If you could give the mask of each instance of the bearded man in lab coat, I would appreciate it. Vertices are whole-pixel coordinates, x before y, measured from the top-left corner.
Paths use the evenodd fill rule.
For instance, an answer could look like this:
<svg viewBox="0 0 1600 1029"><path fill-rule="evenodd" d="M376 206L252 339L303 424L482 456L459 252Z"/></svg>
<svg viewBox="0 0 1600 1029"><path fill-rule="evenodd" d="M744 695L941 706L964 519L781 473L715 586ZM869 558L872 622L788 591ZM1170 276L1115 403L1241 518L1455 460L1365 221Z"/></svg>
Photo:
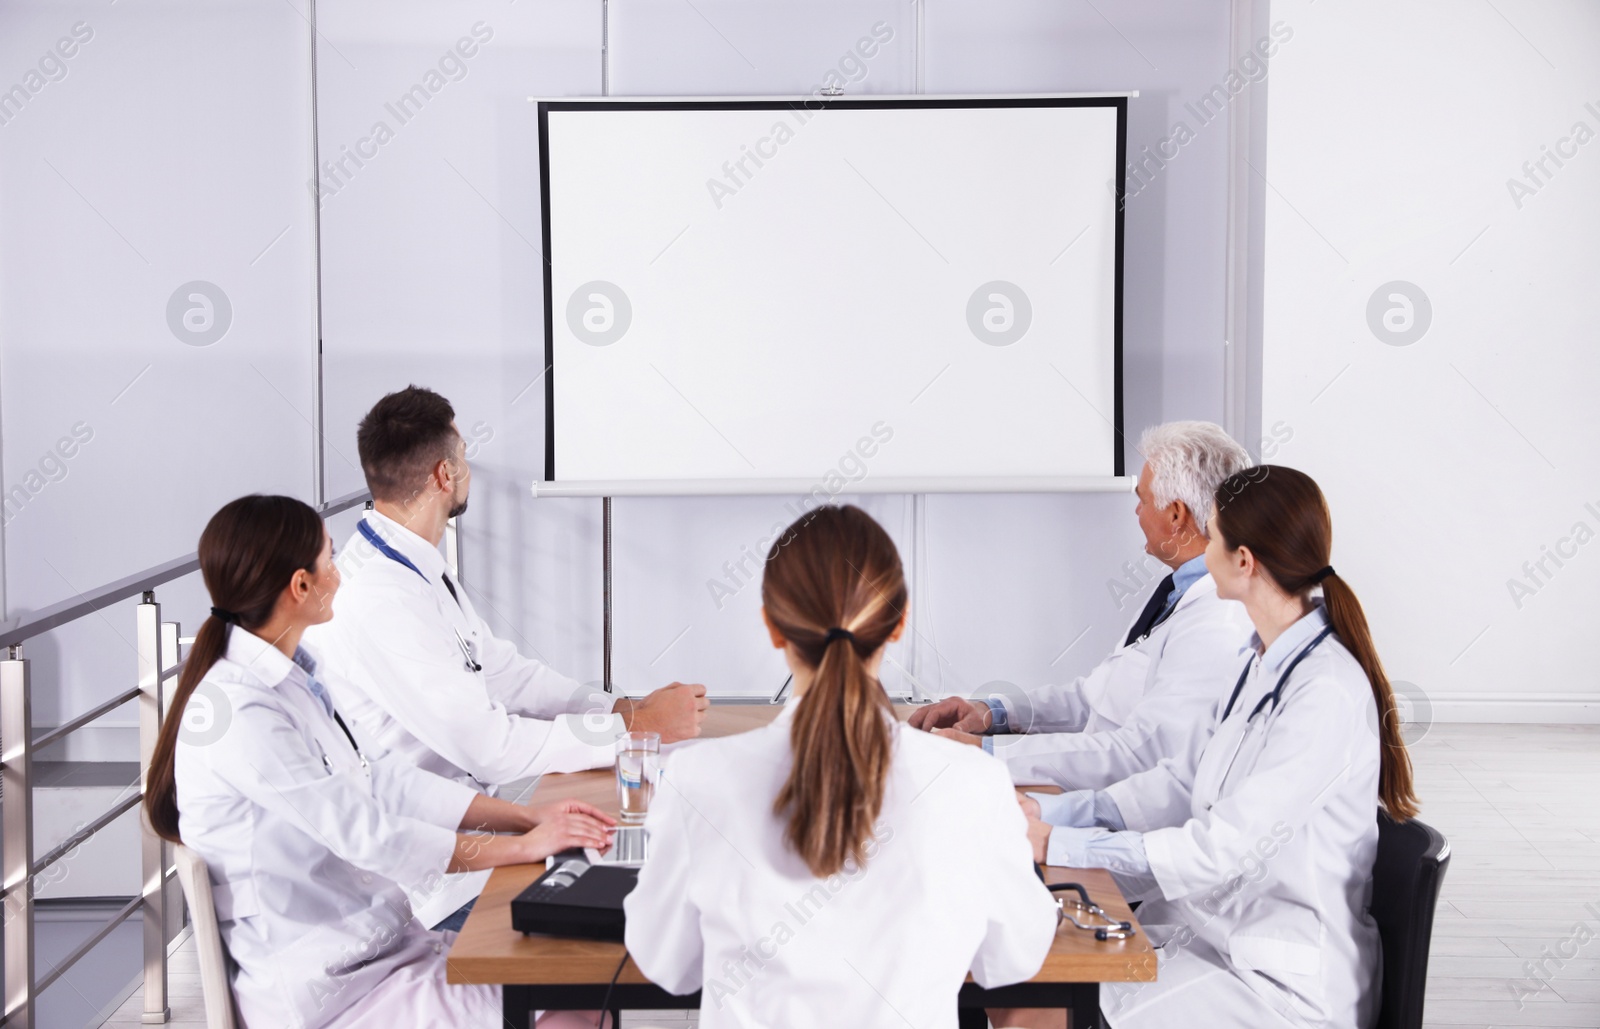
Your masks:
<svg viewBox="0 0 1600 1029"><path fill-rule="evenodd" d="M450 402L431 390L413 386L383 397L360 422L357 449L374 502L338 559L343 584L334 599L334 617L305 639L348 688L335 699L365 743L382 752L399 751L421 768L491 793L498 786L541 774L611 765L616 734L627 730L657 732L665 743L697 736L708 704L704 685L673 683L639 699L618 698L588 687L519 652L517 645L496 635L476 610L470 591L452 575L439 548L448 520L466 511L471 472ZM487 875L470 873L427 884L407 884L419 921L435 928L458 929Z"/></svg>
<svg viewBox="0 0 1600 1029"><path fill-rule="evenodd" d="M911 714L910 725L982 747L1006 762L1016 784L1056 784L1068 790L1102 789L1156 765L1163 757L1197 756L1214 730L1213 706L1232 688L1253 630L1242 604L1216 597L1216 584L1205 568L1206 530L1213 492L1225 478L1253 464L1248 453L1217 425L1200 421L1179 421L1152 427L1143 434L1138 449L1146 459L1136 487L1135 514L1146 541L1146 553L1171 569L1111 654L1086 676L1064 685L1044 685L1017 697L947 698Z"/></svg>

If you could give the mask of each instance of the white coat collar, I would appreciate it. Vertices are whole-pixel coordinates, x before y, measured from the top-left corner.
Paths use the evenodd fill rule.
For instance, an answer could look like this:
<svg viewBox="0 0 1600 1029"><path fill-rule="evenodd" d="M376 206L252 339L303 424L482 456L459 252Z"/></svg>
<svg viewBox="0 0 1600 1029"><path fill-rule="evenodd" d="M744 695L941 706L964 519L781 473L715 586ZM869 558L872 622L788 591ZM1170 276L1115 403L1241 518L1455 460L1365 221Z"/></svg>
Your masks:
<svg viewBox="0 0 1600 1029"><path fill-rule="evenodd" d="M1216 582L1208 571L1189 586L1181 595L1166 619L1161 622L1162 626L1170 622L1171 617L1188 606L1206 597L1214 597L1216 593ZM1137 648L1157 630L1153 628L1146 636L1135 639L1132 643L1119 643L1118 651ZM1137 613L1129 623L1130 627L1139 621Z"/></svg>
<svg viewBox="0 0 1600 1029"><path fill-rule="evenodd" d="M1174 608L1174 612L1197 600L1203 596L1214 596L1216 592L1216 581L1208 571L1187 588Z"/></svg>
<svg viewBox="0 0 1600 1029"><path fill-rule="evenodd" d="M275 687L289 681L304 682L316 673L316 659L303 647L297 647L293 659L285 655L273 644L235 624L229 630L225 659L245 670L264 685Z"/></svg>
<svg viewBox="0 0 1600 1029"><path fill-rule="evenodd" d="M375 510L364 512L363 519L386 543L411 562L431 582L437 582L448 568L441 551L407 527ZM356 541L365 542L358 532ZM381 555L375 555L384 560L389 560Z"/></svg>

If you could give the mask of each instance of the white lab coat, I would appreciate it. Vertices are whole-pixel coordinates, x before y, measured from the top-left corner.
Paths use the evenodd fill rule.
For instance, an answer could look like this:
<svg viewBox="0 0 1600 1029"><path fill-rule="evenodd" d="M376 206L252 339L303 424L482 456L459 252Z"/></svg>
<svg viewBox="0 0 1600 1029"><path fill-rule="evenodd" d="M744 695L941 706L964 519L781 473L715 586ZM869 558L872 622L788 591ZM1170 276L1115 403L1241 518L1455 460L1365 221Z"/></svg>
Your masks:
<svg viewBox="0 0 1600 1029"><path fill-rule="evenodd" d="M1138 914L1154 942L1162 945L1156 983L1106 985L1101 1006L1114 1029L1193 1024L1246 1027L1283 1026L1349 1029L1371 1027L1377 1012L1380 942L1368 910L1376 848L1380 750L1375 699L1364 672L1337 638L1330 635L1294 669L1277 704L1250 718L1260 699L1271 693L1286 666L1328 623L1319 606L1250 662L1251 672L1232 709L1192 768L1172 761L1110 788L1129 830L1139 831L1161 896L1145 901Z"/></svg>
<svg viewBox="0 0 1600 1029"><path fill-rule="evenodd" d="M1208 572L1189 586L1165 621L1132 645L1120 645L1086 676L1066 685L1048 685L1029 692L1010 714L1013 726L1026 727L1026 734L993 736L993 754L1003 759L1018 785L1052 783L1067 789L1098 789L1148 769L1167 756L1193 763L1210 737L1218 694L1232 688L1253 631L1242 603L1217 597L1215 581Z"/></svg>
<svg viewBox="0 0 1600 1029"><path fill-rule="evenodd" d="M390 758L362 759L322 703L310 692L303 669L269 644L235 625L224 657L206 674L187 710L174 761L180 837L207 862L223 939L237 968L232 982L243 1021L250 1027L290 1027L499 1026L499 988L451 986L445 982L445 958L452 934L429 932L415 918L399 883L442 875L455 848L456 830L475 794L471 789Z"/></svg>
<svg viewBox="0 0 1600 1029"><path fill-rule="evenodd" d="M956 996L967 972L986 987L1020 981L1036 974L1053 940L1057 917L1052 898L1033 870L1025 825L1004 769L982 752L895 724L895 746L884 801L866 865L819 881L782 840L786 821L771 808L792 764L789 735L796 699L772 725L736 736L697 743L670 757L647 821L651 853L626 904L626 944L643 973L670 992L681 994L702 988L701 1029L741 1027L886 1026L956 1027Z"/></svg>
<svg viewBox="0 0 1600 1029"><path fill-rule="evenodd" d="M363 518L391 548L411 562L416 571L382 554L357 531L338 556L342 584L334 599L334 619L308 630L305 637L339 681L334 698L360 740L378 753L397 754L421 768L492 793L497 786L547 772L567 772L603 766L613 761L615 736L626 728L620 715L609 713L615 698L580 683L519 652L515 644L494 635L459 582L453 599L442 578L447 568L439 549L375 510ZM442 888L407 884L420 919L432 926L481 892L487 872L451 877ZM465 646L482 670L468 668Z"/></svg>

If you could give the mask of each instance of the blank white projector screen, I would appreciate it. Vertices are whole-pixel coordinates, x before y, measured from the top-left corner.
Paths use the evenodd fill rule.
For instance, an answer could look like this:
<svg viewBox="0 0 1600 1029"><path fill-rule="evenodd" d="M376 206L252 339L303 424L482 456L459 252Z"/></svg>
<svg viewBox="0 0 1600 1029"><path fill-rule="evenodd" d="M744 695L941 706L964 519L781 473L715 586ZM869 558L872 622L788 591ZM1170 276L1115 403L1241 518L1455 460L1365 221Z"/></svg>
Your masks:
<svg viewBox="0 0 1600 1029"><path fill-rule="evenodd" d="M784 492L843 473L851 491L1013 488L1121 475L1121 197L1126 96L989 98L547 101L539 103L546 308L546 481L606 492Z"/></svg>

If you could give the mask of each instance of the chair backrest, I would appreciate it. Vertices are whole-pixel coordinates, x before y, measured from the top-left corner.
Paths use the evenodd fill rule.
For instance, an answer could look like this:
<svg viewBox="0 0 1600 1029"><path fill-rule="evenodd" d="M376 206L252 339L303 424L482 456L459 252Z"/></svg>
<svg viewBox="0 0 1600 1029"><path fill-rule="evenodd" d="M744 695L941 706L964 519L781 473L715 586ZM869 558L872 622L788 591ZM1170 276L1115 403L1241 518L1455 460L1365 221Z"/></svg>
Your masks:
<svg viewBox="0 0 1600 1029"><path fill-rule="evenodd" d="M197 853L182 845L174 845L177 874L187 900L198 955L207 1029L236 1029L236 1016L230 980L230 965L216 916L212 888L206 863Z"/></svg>
<svg viewBox="0 0 1600 1029"><path fill-rule="evenodd" d="M1382 943L1382 1000L1376 1029L1422 1029L1423 1013L1431 935L1437 899L1450 856L1448 841L1438 831L1415 819L1400 824L1378 811L1379 841L1373 873L1371 913L1380 931Z"/></svg>

